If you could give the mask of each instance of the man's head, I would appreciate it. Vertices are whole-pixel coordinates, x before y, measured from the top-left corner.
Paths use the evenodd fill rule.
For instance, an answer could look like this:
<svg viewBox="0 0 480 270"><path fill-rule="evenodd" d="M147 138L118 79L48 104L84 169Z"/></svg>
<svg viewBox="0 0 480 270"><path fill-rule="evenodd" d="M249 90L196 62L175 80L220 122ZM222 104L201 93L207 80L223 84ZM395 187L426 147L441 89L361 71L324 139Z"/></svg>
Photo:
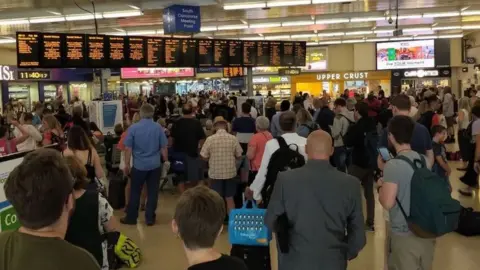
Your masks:
<svg viewBox="0 0 480 270"><path fill-rule="evenodd" d="M114 128L114 132L116 136L121 136L121 134L122 134L124 130L122 124L118 123L120 124L116 124Z"/></svg>
<svg viewBox="0 0 480 270"><path fill-rule="evenodd" d="M393 117L390 121L388 125L388 138L391 144L396 148L402 145L410 145L411 140L412 138L415 125L414 121L408 116L402 115L398 115Z"/></svg>
<svg viewBox="0 0 480 270"><path fill-rule="evenodd" d="M305 149L309 160L328 160L333 153L333 149L332 145L333 145L331 136L326 132L322 130L318 130L313 132L309 135L307 139L307 143Z"/></svg>
<svg viewBox="0 0 480 270"><path fill-rule="evenodd" d="M38 115L42 115L43 113L44 108L43 104L39 103L38 102L35 106L35 113Z"/></svg>
<svg viewBox="0 0 480 270"><path fill-rule="evenodd" d="M26 124L32 124L33 118L33 114L28 112L24 112L26 113L23 113L23 123Z"/></svg>
<svg viewBox="0 0 480 270"><path fill-rule="evenodd" d="M69 216L74 207L74 199L72 195L74 184L69 168L64 159L58 151L51 149L40 149L26 155L21 164L16 167L9 175L4 187L6 196L9 202L13 205L22 226L30 230L39 230L47 227L56 230L64 230L65 234Z"/></svg>
<svg viewBox="0 0 480 270"><path fill-rule="evenodd" d="M226 120L221 116L216 116L214 120L213 125L216 130L221 129L227 130L228 126L228 124Z"/></svg>
<svg viewBox="0 0 480 270"><path fill-rule="evenodd" d="M177 203L172 224L172 231L179 236L184 243L185 248L191 250L212 248L223 227L223 223L226 211L223 199L214 191L204 186L198 186L183 193Z"/></svg>
<svg viewBox="0 0 480 270"><path fill-rule="evenodd" d="M291 105L289 101L287 100L283 100L280 105L280 109L282 112L287 111L290 109L290 105Z"/></svg>
<svg viewBox="0 0 480 270"><path fill-rule="evenodd" d="M251 107L252 107L249 103L245 102L243 104L242 102L241 109L243 114L245 115L249 115L251 111Z"/></svg>
<svg viewBox="0 0 480 270"><path fill-rule="evenodd" d="M355 106L355 119L357 120L361 118L367 118L368 116L369 107L367 103L362 101L362 102L357 103Z"/></svg>
<svg viewBox="0 0 480 270"><path fill-rule="evenodd" d="M193 113L193 107L191 103L192 102L188 102L182 106L182 112L184 116L191 116Z"/></svg>
<svg viewBox="0 0 480 270"><path fill-rule="evenodd" d="M339 113L345 109L346 107L346 103L345 99L339 98L337 98L334 102L334 109L335 113Z"/></svg>
<svg viewBox="0 0 480 270"><path fill-rule="evenodd" d="M391 100L392 110L393 115L402 115L407 116L410 114L411 106L411 102L409 96L408 96L404 94L401 94L396 96Z"/></svg>
<svg viewBox="0 0 480 270"><path fill-rule="evenodd" d="M296 122L297 124L296 118L296 114L292 111L286 111L281 114L279 118L279 125L283 132L287 133L296 131Z"/></svg>
<svg viewBox="0 0 480 270"><path fill-rule="evenodd" d="M143 119L152 119L154 115L154 107L151 105L147 103L143 105L142 105L140 109L140 117Z"/></svg>
<svg viewBox="0 0 480 270"><path fill-rule="evenodd" d="M447 130L444 126L440 125L436 125L431 128L431 133L434 141L442 143L446 140L447 136Z"/></svg>

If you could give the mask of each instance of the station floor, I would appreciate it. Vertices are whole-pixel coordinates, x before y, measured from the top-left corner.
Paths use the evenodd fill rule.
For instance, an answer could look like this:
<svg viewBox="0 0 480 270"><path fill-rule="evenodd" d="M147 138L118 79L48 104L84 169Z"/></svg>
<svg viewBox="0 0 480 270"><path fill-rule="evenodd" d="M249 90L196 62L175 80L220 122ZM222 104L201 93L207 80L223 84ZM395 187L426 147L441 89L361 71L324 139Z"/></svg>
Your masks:
<svg viewBox="0 0 480 270"><path fill-rule="evenodd" d="M181 270L188 269L181 242L172 232L170 225L176 200L178 196L169 191L164 191L160 195L157 213L157 225L150 227L146 227L142 216L138 226L122 226L121 231L136 241L143 253L143 261L138 270ZM452 233L438 239L435 255L433 270L480 270L480 237L468 238L455 233ZM376 212L376 232L367 232L367 244L356 259L350 262L347 270L383 270L385 261L385 226L383 218L383 211L377 199ZM464 173L453 169L451 179L454 190L453 196L458 199L464 206L473 207L480 212L480 194L476 193L473 197L466 197L459 195L456 189L462 187L462 183L457 178ZM230 250L227 233L222 233L216 244L216 248L221 252L228 254ZM272 270L277 270L276 249L272 247ZM460 167L460 162L450 162L451 166L455 168ZM121 217L123 213L117 212L116 216Z"/></svg>

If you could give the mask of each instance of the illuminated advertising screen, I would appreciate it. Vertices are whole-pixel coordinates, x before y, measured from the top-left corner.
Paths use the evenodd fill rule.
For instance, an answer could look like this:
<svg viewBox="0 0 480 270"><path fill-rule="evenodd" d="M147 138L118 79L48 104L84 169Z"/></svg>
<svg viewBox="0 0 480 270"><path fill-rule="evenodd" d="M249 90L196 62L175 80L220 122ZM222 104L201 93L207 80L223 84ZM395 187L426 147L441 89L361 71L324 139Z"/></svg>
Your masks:
<svg viewBox="0 0 480 270"><path fill-rule="evenodd" d="M435 67L435 47L434 40L419 40L417 41L401 41L395 42L377 43L376 46L377 70L399 69L422 68L431 68Z"/></svg>
<svg viewBox="0 0 480 270"><path fill-rule="evenodd" d="M164 78L187 77L191 77L195 76L194 68L121 68L121 79L151 79Z"/></svg>
<svg viewBox="0 0 480 270"><path fill-rule="evenodd" d="M302 71L318 71L327 70L327 59L328 61L327 52L327 48L323 47L308 47L306 50L306 64L303 68L302 66Z"/></svg>

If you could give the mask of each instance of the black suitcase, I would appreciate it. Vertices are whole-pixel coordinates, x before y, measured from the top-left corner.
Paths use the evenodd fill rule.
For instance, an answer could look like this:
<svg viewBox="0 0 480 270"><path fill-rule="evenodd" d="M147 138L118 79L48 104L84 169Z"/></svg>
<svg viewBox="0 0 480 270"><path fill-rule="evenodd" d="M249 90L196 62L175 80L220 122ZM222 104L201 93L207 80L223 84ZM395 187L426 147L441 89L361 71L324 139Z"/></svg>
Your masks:
<svg viewBox="0 0 480 270"><path fill-rule="evenodd" d="M236 245L232 245L231 251L230 255L239 258L243 260L247 266L248 270L271 270L271 265L270 250L269 246L252 246Z"/></svg>
<svg viewBox="0 0 480 270"><path fill-rule="evenodd" d="M465 236L476 236L480 235L480 212L473 211L473 209L471 208L462 208L462 210L459 217L459 222L458 227L456 231L458 233Z"/></svg>
<svg viewBox="0 0 480 270"><path fill-rule="evenodd" d="M109 185L108 200L113 209L117 210L119 209L123 209L125 206L125 193L126 179L123 173L120 169L117 173L110 173L109 176Z"/></svg>

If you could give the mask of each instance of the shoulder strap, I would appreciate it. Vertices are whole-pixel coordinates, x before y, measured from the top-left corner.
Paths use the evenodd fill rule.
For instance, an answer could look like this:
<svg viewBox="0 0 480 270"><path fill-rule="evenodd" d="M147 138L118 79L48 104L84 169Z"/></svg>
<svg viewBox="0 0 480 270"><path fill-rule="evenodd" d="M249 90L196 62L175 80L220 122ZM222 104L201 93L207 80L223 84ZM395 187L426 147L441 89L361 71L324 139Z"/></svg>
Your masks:
<svg viewBox="0 0 480 270"><path fill-rule="evenodd" d="M90 148L88 151L88 153L87 164L90 165L92 165L92 161L91 163L92 159L92 152Z"/></svg>
<svg viewBox="0 0 480 270"><path fill-rule="evenodd" d="M408 163L414 170L414 171L420 168L425 168L426 166L426 161L423 155L419 154L420 158L421 159L416 159L413 161L406 157L401 155L398 155L394 158L397 159L402 160ZM417 162L419 162L421 166L422 167L418 167L417 165Z"/></svg>
<svg viewBox="0 0 480 270"><path fill-rule="evenodd" d="M279 144L280 148L283 148L288 147L288 146L285 140L282 136L279 136L276 138Z"/></svg>

